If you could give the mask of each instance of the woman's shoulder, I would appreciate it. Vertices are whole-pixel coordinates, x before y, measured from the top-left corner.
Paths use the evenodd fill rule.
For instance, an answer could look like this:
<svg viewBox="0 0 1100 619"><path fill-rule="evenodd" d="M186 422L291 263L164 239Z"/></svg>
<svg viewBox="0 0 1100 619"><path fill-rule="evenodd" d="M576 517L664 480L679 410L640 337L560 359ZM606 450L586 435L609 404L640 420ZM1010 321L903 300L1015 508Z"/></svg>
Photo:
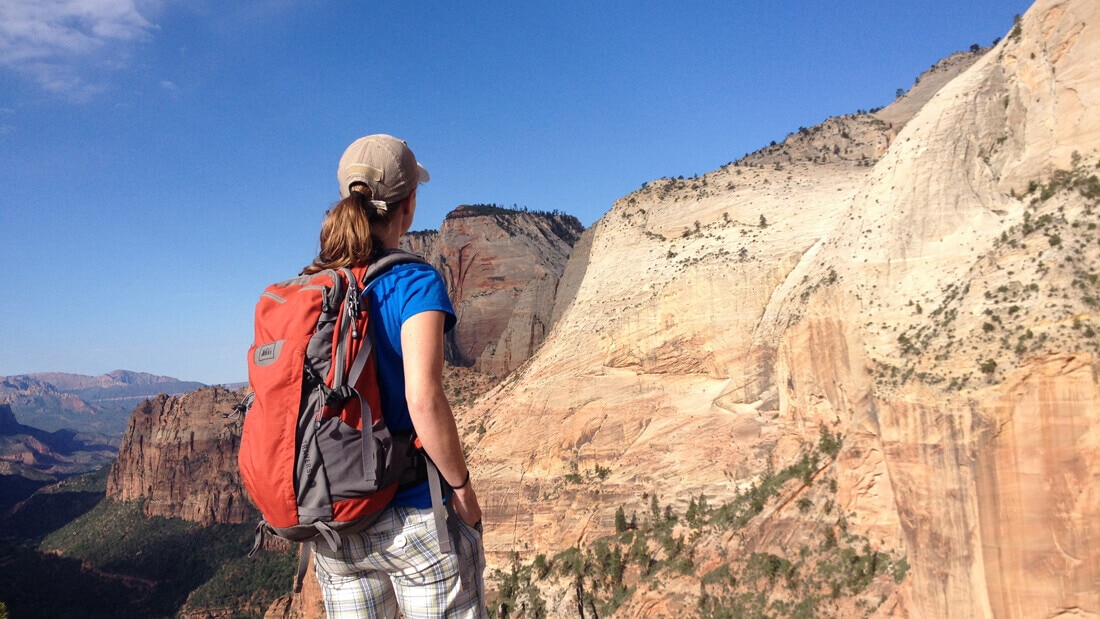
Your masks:
<svg viewBox="0 0 1100 619"><path fill-rule="evenodd" d="M444 278L434 266L422 261L409 261L394 264L388 267L385 272L378 274L368 286L368 290L376 301L384 302L388 300L402 300L406 303L417 300L432 300L435 304L443 303L447 308L451 307L448 291Z"/></svg>
<svg viewBox="0 0 1100 619"><path fill-rule="evenodd" d="M366 271L366 280L370 280L380 278L396 270L427 270L436 271L435 267L430 264L424 257L401 249L390 249L383 252L372 260Z"/></svg>
<svg viewBox="0 0 1100 619"><path fill-rule="evenodd" d="M445 285L443 277L435 267L425 262L403 262L389 267L385 272L379 275L375 281L380 283L384 282L391 286L397 286L436 285Z"/></svg>
<svg viewBox="0 0 1100 619"><path fill-rule="evenodd" d="M455 310L449 296L446 284L440 273L429 264L419 263L406 263L394 266L376 281L370 290L371 302L377 304L379 308L392 313L401 325L411 316L426 311L441 311L447 315L444 330L449 331L456 322Z"/></svg>

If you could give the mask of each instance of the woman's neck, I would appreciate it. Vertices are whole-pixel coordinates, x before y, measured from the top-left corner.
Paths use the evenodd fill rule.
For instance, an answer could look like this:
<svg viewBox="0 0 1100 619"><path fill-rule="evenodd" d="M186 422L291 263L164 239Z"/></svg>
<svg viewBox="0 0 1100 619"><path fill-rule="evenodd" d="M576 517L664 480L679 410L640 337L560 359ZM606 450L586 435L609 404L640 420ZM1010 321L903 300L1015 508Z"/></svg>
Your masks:
<svg viewBox="0 0 1100 619"><path fill-rule="evenodd" d="M390 225L376 232L376 236L382 243L384 249L395 249L399 248L399 241L402 235L398 226Z"/></svg>
<svg viewBox="0 0 1100 619"><path fill-rule="evenodd" d="M375 232L376 236L381 240L385 249L395 249L399 248L399 239L410 229L412 222L412 217L415 206L415 193L413 196L399 207L384 227L382 226Z"/></svg>

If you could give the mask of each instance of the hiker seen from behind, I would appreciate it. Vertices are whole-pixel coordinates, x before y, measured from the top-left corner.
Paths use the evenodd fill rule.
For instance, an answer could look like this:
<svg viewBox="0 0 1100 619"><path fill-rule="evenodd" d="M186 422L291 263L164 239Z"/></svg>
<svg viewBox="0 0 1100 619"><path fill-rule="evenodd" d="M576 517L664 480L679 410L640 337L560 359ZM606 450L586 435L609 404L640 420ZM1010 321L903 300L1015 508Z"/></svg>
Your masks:
<svg viewBox="0 0 1100 619"><path fill-rule="evenodd" d="M329 617L396 616L398 606L405 617L480 616L485 614L483 584L484 554L480 537L481 510L466 466L454 417L443 389L444 335L457 321L441 275L427 264L399 264L375 280L364 294L372 323L383 414L392 431L414 429L425 451L452 492L449 502L454 537L451 552L441 551L440 535L447 535L434 521L429 480L399 491L376 524L346 540L338 553L319 543L315 563ZM411 229L416 209L417 185L430 177L404 142L383 134L361 138L348 147L340 160L338 174L342 199L329 211L322 226L320 253L308 270L348 266L360 267L398 250L398 240Z"/></svg>
<svg viewBox="0 0 1100 619"><path fill-rule="evenodd" d="M444 338L457 319L442 276L423 260L399 249L399 239L410 230L416 210L417 187L430 177L403 140L380 134L359 138L346 149L337 166L341 199L327 211L321 227L319 254L298 278L269 287L257 306L256 339L249 359L249 377L257 398L245 418L239 460L246 489L263 514L260 530L308 544L322 593L329 618L398 617L486 617L483 575L485 564L481 533L482 514L462 449L453 412L443 390ZM292 305L309 294L318 294L319 319L290 312ZM288 323L299 323L316 332L299 337L280 333ZM295 445L280 445L293 435ZM283 415L277 407L294 409Z"/></svg>

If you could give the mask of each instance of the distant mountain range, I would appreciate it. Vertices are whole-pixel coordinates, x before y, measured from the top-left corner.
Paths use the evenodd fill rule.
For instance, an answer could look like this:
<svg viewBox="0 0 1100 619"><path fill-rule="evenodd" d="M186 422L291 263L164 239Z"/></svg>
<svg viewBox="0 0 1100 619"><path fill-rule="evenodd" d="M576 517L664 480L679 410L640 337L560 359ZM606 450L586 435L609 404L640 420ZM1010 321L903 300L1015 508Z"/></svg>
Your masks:
<svg viewBox="0 0 1100 619"><path fill-rule="evenodd" d="M0 377L0 402L7 401L19 423L44 430L51 431L67 428L79 432L96 432L108 435L120 435L125 429L131 412L138 403L160 394L177 395L203 387L202 383L131 371L118 370L99 376L91 376L53 372Z"/></svg>

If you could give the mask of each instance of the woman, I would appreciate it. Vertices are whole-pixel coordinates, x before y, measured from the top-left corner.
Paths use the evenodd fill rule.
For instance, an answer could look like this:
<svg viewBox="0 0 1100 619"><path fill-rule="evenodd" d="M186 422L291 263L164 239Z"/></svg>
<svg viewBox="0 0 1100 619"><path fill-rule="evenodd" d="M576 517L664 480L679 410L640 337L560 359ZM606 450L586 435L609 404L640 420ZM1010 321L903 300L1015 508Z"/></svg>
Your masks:
<svg viewBox="0 0 1100 619"><path fill-rule="evenodd" d="M449 505L461 523L454 528L453 553L441 552L427 482L400 491L375 525L361 533L345 536L338 552L318 543L315 563L328 617L396 617L399 609L406 619L422 617L484 617L483 556L480 532L481 511L465 462L454 417L442 387L444 335L457 321L442 278L430 265L397 264L374 281L364 296L370 307L383 414L391 431L414 429L445 482L453 488ZM366 266L385 252L398 249L398 240L410 229L416 209L416 187L430 177L404 142L388 135L370 135L355 141L342 155L338 170L342 199L328 211L321 230L319 254L307 271L329 268Z"/></svg>

